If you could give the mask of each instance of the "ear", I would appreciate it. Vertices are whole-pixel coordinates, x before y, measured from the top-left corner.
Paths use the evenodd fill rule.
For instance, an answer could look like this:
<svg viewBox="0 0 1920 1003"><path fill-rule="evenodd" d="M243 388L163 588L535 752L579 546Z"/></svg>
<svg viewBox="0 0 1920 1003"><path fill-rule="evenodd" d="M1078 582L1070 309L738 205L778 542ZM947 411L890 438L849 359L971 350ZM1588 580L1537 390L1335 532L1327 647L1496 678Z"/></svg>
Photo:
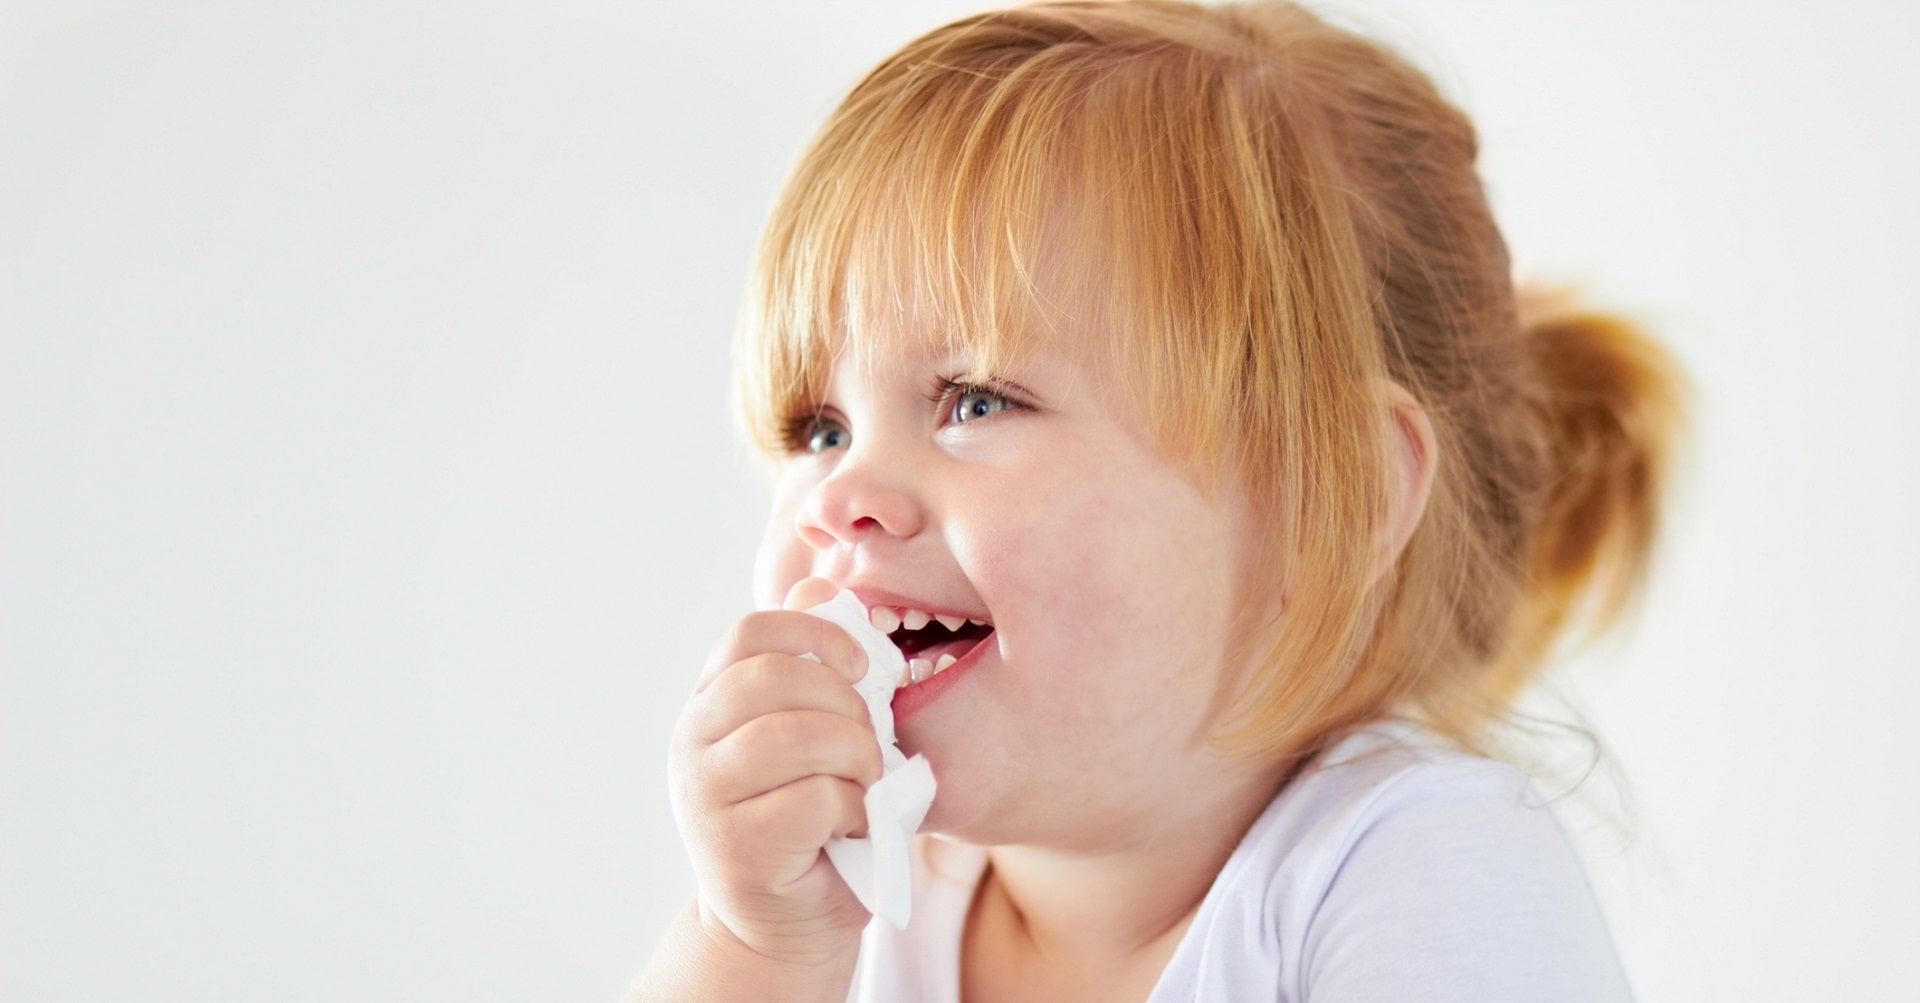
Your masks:
<svg viewBox="0 0 1920 1003"><path fill-rule="evenodd" d="M1437 461L1437 447L1431 423L1425 411L1405 388L1394 382L1383 380L1381 397L1388 453L1388 502L1386 518L1376 539L1370 576L1376 581L1388 571L1407 544L1424 513L1430 493Z"/></svg>

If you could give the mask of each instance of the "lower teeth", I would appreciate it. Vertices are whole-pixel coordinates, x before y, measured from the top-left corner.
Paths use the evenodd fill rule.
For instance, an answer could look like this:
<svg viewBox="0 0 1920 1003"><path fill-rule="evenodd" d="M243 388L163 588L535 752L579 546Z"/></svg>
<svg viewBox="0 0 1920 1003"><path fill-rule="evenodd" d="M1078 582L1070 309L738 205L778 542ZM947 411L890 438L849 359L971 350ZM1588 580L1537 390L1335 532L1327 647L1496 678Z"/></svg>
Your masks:
<svg viewBox="0 0 1920 1003"><path fill-rule="evenodd" d="M916 658L909 660L907 668L907 680L913 683L923 682L957 662L957 658L949 653L944 653L934 662L924 658Z"/></svg>

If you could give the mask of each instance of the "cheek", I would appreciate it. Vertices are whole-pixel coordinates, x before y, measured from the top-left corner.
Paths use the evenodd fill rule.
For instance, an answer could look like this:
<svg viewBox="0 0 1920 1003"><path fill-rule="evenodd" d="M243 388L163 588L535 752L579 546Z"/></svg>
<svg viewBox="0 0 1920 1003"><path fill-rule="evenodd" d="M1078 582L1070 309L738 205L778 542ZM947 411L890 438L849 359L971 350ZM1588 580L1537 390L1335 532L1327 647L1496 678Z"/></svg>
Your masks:
<svg viewBox="0 0 1920 1003"><path fill-rule="evenodd" d="M1088 480L1051 484L1047 504L1014 507L1005 512L993 537L983 542L982 567L992 571L1008 615L1019 618L1026 629L1008 634L1006 657L1047 665L1046 678L1033 680L1034 685L1103 689L1207 671L1217 666L1232 605L1233 546L1219 519L1187 485L1177 480L1142 477L1096 484Z"/></svg>

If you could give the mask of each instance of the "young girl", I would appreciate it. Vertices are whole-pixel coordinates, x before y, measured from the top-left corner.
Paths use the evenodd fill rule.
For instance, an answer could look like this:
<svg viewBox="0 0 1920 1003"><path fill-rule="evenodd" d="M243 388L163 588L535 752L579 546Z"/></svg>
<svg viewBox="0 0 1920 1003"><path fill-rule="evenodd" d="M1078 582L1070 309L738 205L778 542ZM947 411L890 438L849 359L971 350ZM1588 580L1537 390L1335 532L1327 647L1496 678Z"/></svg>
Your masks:
<svg viewBox="0 0 1920 1003"><path fill-rule="evenodd" d="M1216 5L1058 3L972 17L915 40L856 86L801 161L769 223L738 362L747 424L779 473L756 579L762 605L718 645L675 734L674 803L700 888L635 989L643 1000L1617 1000L1629 993L1575 852L1522 775L1477 754L1573 613L1614 613L1637 585L1655 528L1664 457L1677 422L1676 375L1660 350L1613 320L1517 304L1505 249L1476 177L1472 126L1401 59L1283 2ZM915 664L891 703L902 751L929 761L939 789L914 846L913 919L902 929L873 921L822 851L833 838L867 832L862 793L883 773L879 740L854 687L868 661L846 631L804 609L849 589Z"/></svg>

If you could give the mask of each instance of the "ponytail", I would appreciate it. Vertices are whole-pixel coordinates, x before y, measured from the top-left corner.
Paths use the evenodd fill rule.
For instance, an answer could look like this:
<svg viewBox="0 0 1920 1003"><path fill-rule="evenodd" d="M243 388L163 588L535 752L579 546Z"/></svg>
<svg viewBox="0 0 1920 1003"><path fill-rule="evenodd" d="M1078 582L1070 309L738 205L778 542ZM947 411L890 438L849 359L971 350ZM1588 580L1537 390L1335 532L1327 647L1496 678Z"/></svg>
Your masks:
<svg viewBox="0 0 1920 1003"><path fill-rule="evenodd" d="M1501 658L1486 683L1489 698L1507 703L1525 686L1573 620L1584 619L1588 638L1612 625L1629 606L1646 576L1660 523L1661 501L1683 433L1685 381L1673 356L1626 319L1580 308L1567 297L1531 292L1518 299L1522 337L1533 375L1529 403L1542 434L1543 498L1525 560L1527 573Z"/></svg>

